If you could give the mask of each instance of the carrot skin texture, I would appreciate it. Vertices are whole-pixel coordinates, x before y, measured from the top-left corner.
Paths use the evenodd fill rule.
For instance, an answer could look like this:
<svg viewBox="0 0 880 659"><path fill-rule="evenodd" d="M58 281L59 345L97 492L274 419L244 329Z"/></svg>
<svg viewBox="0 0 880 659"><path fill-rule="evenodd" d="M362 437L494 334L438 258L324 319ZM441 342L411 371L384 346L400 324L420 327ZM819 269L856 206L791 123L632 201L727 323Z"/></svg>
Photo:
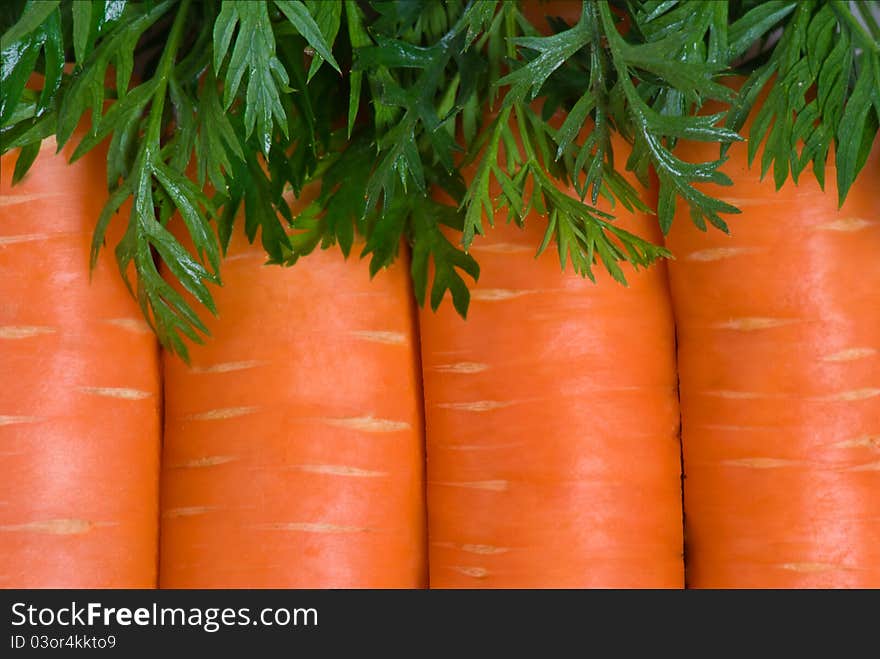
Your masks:
<svg viewBox="0 0 880 659"><path fill-rule="evenodd" d="M427 431L430 587L435 588L487 588L682 587L683 581L680 457L672 318L663 263L637 274L627 267L628 289L596 267L597 285L561 268L553 249L535 259L535 246L540 243L547 220L532 212L524 230L505 224L503 215L471 247L482 268L465 322L448 304L420 313L420 323ZM619 210L619 225L656 240L649 218Z"/></svg>
<svg viewBox="0 0 880 659"><path fill-rule="evenodd" d="M120 277L110 248L102 251L90 283L88 259L92 230L106 198L103 151L95 149L73 165L67 164L75 138L56 156L54 139L47 139L33 167L21 184L11 187L15 154L2 156L0 183L0 368L4 382L0 395L0 587L33 588L147 588L157 586L158 520L161 386L157 342ZM111 226L107 241L115 245L125 222L119 218Z"/></svg>
<svg viewBox="0 0 880 659"><path fill-rule="evenodd" d="M746 144L733 145L725 170L735 183L726 195L743 213L729 218L730 235L711 229L705 233L692 226L686 209L681 207L666 242L677 258L669 266L679 345L687 533L688 584L693 587L794 588L880 587L880 264L880 202L875 191L880 180L880 148L875 148L843 207L838 210L833 164L828 170L824 193L809 170L777 192L770 176L760 182L760 153L752 170L747 168ZM680 153L687 161L717 156L717 151L697 143L682 143Z"/></svg>
<svg viewBox="0 0 880 659"><path fill-rule="evenodd" d="M674 356L674 337L665 266L661 263L639 274L624 266L629 288L617 284L598 264L594 269L598 283L593 284L570 271L562 272L553 246L536 259L535 248L542 240L547 220L531 212L523 230L505 224L504 213L470 247L482 268L465 322L446 301L436 313L426 309L419 315L426 414L430 587L435 588L488 588L683 587L679 423ZM539 29L550 31L542 15L561 15L571 23L580 17L580 3L525 3L526 14ZM652 219L616 208L619 225L656 242L662 239ZM621 153L627 146L619 140L614 152Z"/></svg>
<svg viewBox="0 0 880 659"><path fill-rule="evenodd" d="M223 271L224 287L217 289L218 318L209 320L212 336L191 350L191 367L171 355L164 356L167 409L163 477L161 586L175 588L300 588L425 587L426 578L422 401L418 382L414 311L405 266L399 265L380 273L371 281L365 264L353 257L346 261L337 249L316 252L289 268L266 266L263 248L235 235Z"/></svg>

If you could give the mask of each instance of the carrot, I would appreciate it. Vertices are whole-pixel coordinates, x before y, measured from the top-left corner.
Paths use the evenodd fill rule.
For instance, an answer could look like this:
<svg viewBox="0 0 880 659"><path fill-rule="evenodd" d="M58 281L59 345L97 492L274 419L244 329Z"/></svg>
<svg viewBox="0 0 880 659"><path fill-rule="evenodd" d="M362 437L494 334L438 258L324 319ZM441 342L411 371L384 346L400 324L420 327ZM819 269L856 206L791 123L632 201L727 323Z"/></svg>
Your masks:
<svg viewBox="0 0 880 659"><path fill-rule="evenodd" d="M427 437L430 587L438 588L479 587L682 587L683 581L680 458L672 318L663 264L639 273L625 268L630 287L625 288L597 266L595 285L570 271L562 273L556 254L533 255L546 227L546 219L531 212L523 230L505 224L503 217L471 246L482 267L465 322L447 305L420 315ZM619 226L659 242L655 221L643 214L629 214L618 206ZM616 143L614 153L622 153L623 141Z"/></svg>
<svg viewBox="0 0 880 659"><path fill-rule="evenodd" d="M533 257L547 221L532 211L523 230L504 225L503 217L471 246L482 267L479 283L474 290L466 322L448 307L421 313L420 322L427 430L430 587L436 588L479 587L680 587L683 583L680 471L673 332L664 265L637 274L624 267L630 286L625 288L597 269L597 285L561 269L554 253ZM560 16L572 24L580 18L580 2L523 3L526 16L539 30L550 31L543 16ZM620 226L657 242L661 238L650 218L616 208ZM621 154L626 144L617 140L614 151Z"/></svg>
<svg viewBox="0 0 880 659"><path fill-rule="evenodd" d="M683 207L667 239L677 259L669 268L678 331L684 454L688 584L695 587L880 587L880 293L880 205L876 199L880 177L880 149L876 148L839 211L832 164L823 193L811 172L802 173L797 186L789 182L777 193L771 177L761 182L758 164L748 170L745 143L732 146L726 171L735 182L726 199L743 210L730 221L731 234L696 230ZM682 158L691 159L717 157L717 145L681 144Z"/></svg>
<svg viewBox="0 0 880 659"><path fill-rule="evenodd" d="M405 266L382 271L371 281L365 264L343 259L338 250L316 252L289 269L266 265L263 248L236 235L223 267L224 286L217 293L218 318L209 324L212 337L191 351L191 366L168 354L165 359L166 413L162 508L161 587L216 587L421 587L425 586L424 452L414 310Z"/></svg>
<svg viewBox="0 0 880 659"><path fill-rule="evenodd" d="M90 284L88 259L92 228L106 198L104 156L98 148L70 167L66 161L73 148L66 145L62 155L52 156L56 144L51 138L46 141L31 171L19 185L10 186L15 154L3 155L0 188L0 368L5 380L0 390L0 587L155 587L157 575L160 388L157 342L119 276L111 251L103 250Z"/></svg>

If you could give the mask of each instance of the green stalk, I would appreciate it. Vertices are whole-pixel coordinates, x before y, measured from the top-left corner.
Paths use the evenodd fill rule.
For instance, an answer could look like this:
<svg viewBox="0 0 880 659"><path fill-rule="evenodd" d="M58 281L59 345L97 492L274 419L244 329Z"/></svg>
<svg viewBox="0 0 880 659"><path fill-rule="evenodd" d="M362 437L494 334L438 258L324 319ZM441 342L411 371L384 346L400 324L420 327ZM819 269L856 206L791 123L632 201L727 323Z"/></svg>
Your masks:
<svg viewBox="0 0 880 659"><path fill-rule="evenodd" d="M864 50L866 54L869 52L875 55L880 54L880 44L872 38L861 24L852 13L846 3L836 0L830 4L839 21L846 24L850 32L854 38Z"/></svg>
<svg viewBox="0 0 880 659"><path fill-rule="evenodd" d="M156 71L159 82L153 96L153 103L151 109L145 137L145 142L149 150L152 145L159 145L164 105L167 90L168 80L174 67L176 55L179 48L185 22L191 0L182 0L170 32L167 42Z"/></svg>

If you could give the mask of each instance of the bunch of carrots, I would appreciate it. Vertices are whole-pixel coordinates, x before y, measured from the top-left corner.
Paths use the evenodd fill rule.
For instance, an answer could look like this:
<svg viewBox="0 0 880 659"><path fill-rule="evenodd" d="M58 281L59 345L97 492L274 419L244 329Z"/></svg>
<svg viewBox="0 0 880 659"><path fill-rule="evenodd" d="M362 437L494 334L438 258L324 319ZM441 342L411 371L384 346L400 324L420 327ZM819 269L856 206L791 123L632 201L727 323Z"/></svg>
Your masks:
<svg viewBox="0 0 880 659"><path fill-rule="evenodd" d="M880 146L876 145L841 208L832 176L823 188L809 172L777 191L749 162L746 143L732 144L723 171L735 181L723 200L742 209L728 233L694 228L684 204L666 237L648 212L615 209L619 226L669 249L674 258L639 271L625 267L626 288L604 271L592 282L560 268L554 255L533 256L548 221L533 209L520 229L499 218L470 248L482 266L466 321L450 307L420 311L410 288L407 255L372 279L364 266L334 250L317 252L289 269L265 266L265 251L237 234L229 247L207 342L192 348L188 362L161 350L106 250L90 273L88 243L104 198L105 160L97 149L70 166L49 139L26 178L12 187L13 154L3 155L0 194L0 587L331 588L747 588L880 587L880 217ZM682 142L677 153L686 161L709 161L716 145ZM303 208L317 192L308 186L290 203ZM628 146L621 138L613 147L623 160Z"/></svg>
<svg viewBox="0 0 880 659"><path fill-rule="evenodd" d="M520 229L499 226L474 244L484 269L466 322L450 309L417 314L402 266L370 280L364 268L330 250L287 270L263 266L261 249L238 241L232 246L211 340L193 352L190 364L168 354L160 362L156 343L117 274L104 262L88 281L87 244L102 174L100 157L66 167L63 157L42 152L32 174L13 189L3 160L0 358L7 385L0 390L0 584L6 587L92 586L241 587L670 587L693 586L880 586L880 303L880 274L874 257L880 244L880 211L873 190L880 178L880 158L874 158L843 208L809 179L775 194L733 149L730 169L743 216L732 235L700 232L681 221L666 240L677 259L632 275L628 289L601 277L595 285L561 271L551 257L532 258L540 217ZM622 219L635 231L655 238L649 217L635 214ZM53 241L54 262L34 264L34 246ZM799 243L781 247L792 222L799 226Z"/></svg>

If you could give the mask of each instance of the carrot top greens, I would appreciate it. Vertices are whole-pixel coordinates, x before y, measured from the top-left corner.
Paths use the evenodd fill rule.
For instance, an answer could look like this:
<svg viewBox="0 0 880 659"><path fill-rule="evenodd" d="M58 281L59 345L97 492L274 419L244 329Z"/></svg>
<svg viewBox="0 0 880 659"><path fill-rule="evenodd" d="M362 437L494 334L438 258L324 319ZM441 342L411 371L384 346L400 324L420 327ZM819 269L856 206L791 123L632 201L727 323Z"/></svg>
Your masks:
<svg viewBox="0 0 880 659"><path fill-rule="evenodd" d="M841 204L868 156L880 121L880 3L825 0L689 0L620 0L577 3L572 24L551 15L533 26L518 2L448 0L92 1L16 0L0 8L0 152L20 148L13 179L23 178L45 139L54 134L60 150L86 118L87 132L75 148L74 160L106 140L109 201L96 223L92 259L103 246L109 221L128 222L125 236L115 249L122 276L134 265L132 289L163 344L186 356L186 339L201 341L206 331L199 312L158 273L160 262L203 307L215 312L210 286L220 284L221 257L243 205L244 230L252 242L259 236L270 263L290 265L315 249L338 245L347 256L360 235L373 273L395 261L402 238L413 247L412 276L418 303L438 307L448 290L459 314L468 312L468 280L478 278L479 266L466 249L500 208L517 224L534 208L549 218L541 251L554 242L561 261L587 277L598 263L623 282L623 261L641 268L669 253L623 229L595 206L600 195L629 208L655 211L663 231L669 230L679 196L698 226L728 228L721 216L739 211L694 184L732 182L721 170L726 147L734 141L762 90L767 99L756 112L749 137L750 158L763 141L762 172L772 170L777 187L810 165L821 183L832 147ZM680 139L719 143L718 160L686 163L672 152ZM295 215L283 194L315 182L321 187L316 199ZM182 218L194 250L188 250L165 227L175 210ZM730 111L705 117L697 112L706 99L725 101ZM612 152L611 133L618 132L633 146L627 158ZM730 72L748 76L738 94L718 81ZM646 193L652 170L660 181L657 208ZM438 202L429 191L442 188L455 204ZM621 174L633 170L643 189L631 186ZM559 191L558 182L572 183L576 197ZM125 201L132 201L128 218L115 217ZM460 172L465 165L474 168L469 186ZM561 124L549 120L559 108L567 112Z"/></svg>

